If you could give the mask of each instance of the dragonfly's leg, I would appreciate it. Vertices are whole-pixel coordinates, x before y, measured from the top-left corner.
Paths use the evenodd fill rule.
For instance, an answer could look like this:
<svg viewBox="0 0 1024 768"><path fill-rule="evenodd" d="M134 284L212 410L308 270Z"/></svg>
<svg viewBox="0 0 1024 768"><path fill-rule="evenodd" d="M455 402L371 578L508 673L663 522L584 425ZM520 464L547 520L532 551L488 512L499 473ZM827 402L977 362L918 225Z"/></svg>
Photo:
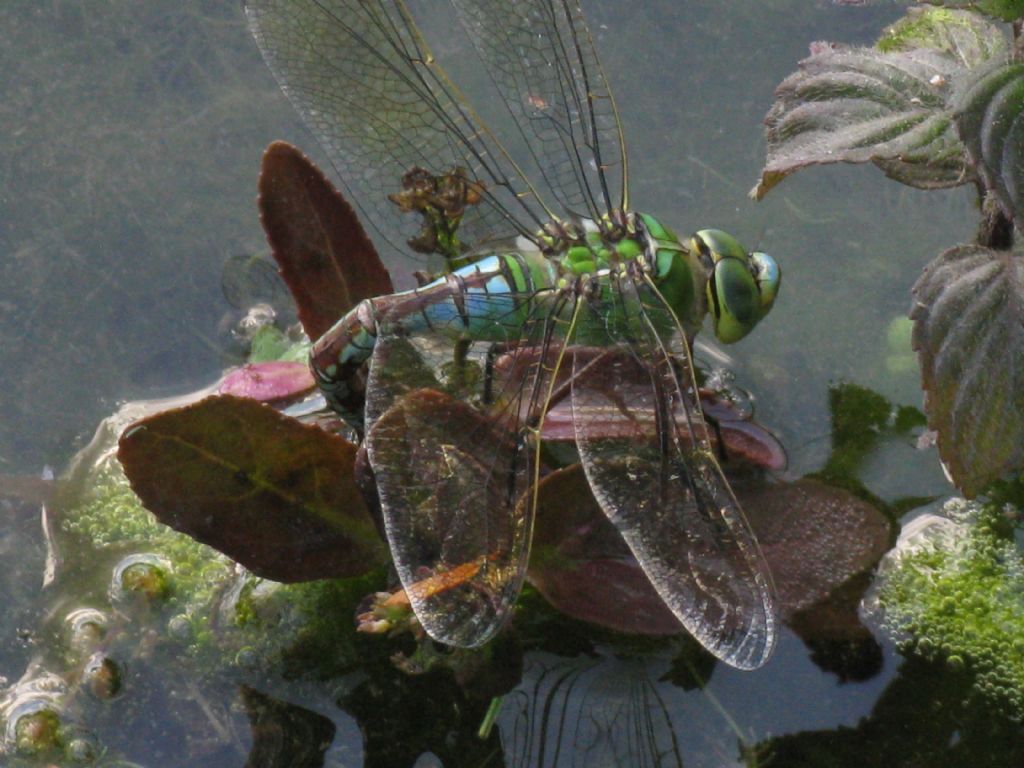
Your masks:
<svg viewBox="0 0 1024 768"><path fill-rule="evenodd" d="M578 368L573 369L571 375L567 377L565 381L553 388L549 402L549 407L554 405L560 402L570 394L572 385L574 379L583 377L596 366L608 360L611 356L615 354L614 348L603 349L587 362Z"/></svg>
<svg viewBox="0 0 1024 768"><path fill-rule="evenodd" d="M703 405L701 398L701 391L699 387L693 394L697 406L706 426L708 436L714 443L714 450L719 461L724 462L730 460L723 436L719 419L711 413ZM677 376L684 381L689 378L688 371L679 358L674 358L674 365Z"/></svg>
<svg viewBox="0 0 1024 768"><path fill-rule="evenodd" d="M498 348L506 345L496 343L489 346L485 357L485 361L483 385L483 402L486 407L493 403L493 386L495 361L500 352Z"/></svg>
<svg viewBox="0 0 1024 768"><path fill-rule="evenodd" d="M492 405L494 401L494 384L497 373L497 361L501 356L517 350L521 351L524 356L529 354L542 355L537 347L524 346L513 342L495 342L489 346L485 362L483 389L483 403ZM553 389L549 402L548 407L555 405L570 394L571 376L566 381Z"/></svg>
<svg viewBox="0 0 1024 768"><path fill-rule="evenodd" d="M472 340L465 338L461 338L455 341L453 352L453 364L451 382L457 391L461 391L465 389L467 382L467 364L468 354L472 344Z"/></svg>
<svg viewBox="0 0 1024 768"><path fill-rule="evenodd" d="M483 403L490 406L494 401L494 383L496 372L497 361L500 357L516 347L515 343L505 342L494 342L488 346L487 353L485 357L484 377L483 384Z"/></svg>

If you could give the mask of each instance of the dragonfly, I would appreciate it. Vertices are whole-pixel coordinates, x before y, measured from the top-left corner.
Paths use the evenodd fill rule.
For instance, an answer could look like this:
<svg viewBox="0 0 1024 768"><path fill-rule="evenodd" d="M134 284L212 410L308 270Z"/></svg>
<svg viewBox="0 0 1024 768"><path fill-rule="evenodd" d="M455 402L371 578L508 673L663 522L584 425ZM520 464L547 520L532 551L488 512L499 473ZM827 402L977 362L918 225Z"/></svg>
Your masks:
<svg viewBox="0 0 1024 768"><path fill-rule="evenodd" d="M772 307L780 284L780 268L768 254L749 251L722 230L704 229L682 239L657 217L629 209L627 156L620 116L580 7L570 0L451 0L453 15L472 43L505 113L500 136L487 125L432 54L409 8L400 0L245 0L246 17L265 60L386 249L444 256L439 273L416 289L364 299L313 344L310 366L329 404L363 434L395 568L421 626L432 638L451 646L476 647L488 641L508 620L524 582L545 452L541 437L546 413L556 403L571 405L577 453L592 492L658 593L686 630L716 656L734 667L753 670L768 661L777 637L774 588L766 561L720 466L699 401L691 343L709 314L718 340L731 343L747 335ZM614 415L616 429L605 429L596 414Z"/></svg>

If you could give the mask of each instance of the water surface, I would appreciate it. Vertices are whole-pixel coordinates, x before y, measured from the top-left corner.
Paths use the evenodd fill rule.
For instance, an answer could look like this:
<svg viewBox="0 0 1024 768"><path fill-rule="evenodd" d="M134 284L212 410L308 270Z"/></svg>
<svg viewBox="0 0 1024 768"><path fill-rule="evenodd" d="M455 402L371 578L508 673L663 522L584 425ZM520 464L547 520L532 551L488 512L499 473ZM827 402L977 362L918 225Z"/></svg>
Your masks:
<svg viewBox="0 0 1024 768"><path fill-rule="evenodd" d="M270 141L284 138L323 160L259 57L237 3L12 1L0 8L0 428L0 474L38 474L46 465L61 468L119 402L189 391L214 379L225 364L225 330L234 317L220 290L220 271L228 256L266 251L253 202L260 155ZM673 223L681 232L717 226L777 258L785 277L773 314L750 337L728 350L739 383L756 395L758 419L778 432L790 452L790 478L820 469L830 450L829 386L846 380L872 388L898 404L921 405L917 373L887 367L886 329L910 307L909 289L923 267L943 249L970 238L977 212L965 190L923 193L900 187L870 167L834 167L802 172L755 204L747 198L763 160L762 122L774 88L817 39L867 44L902 11L898 6L840 7L818 0L646 0L642 3L590 0L584 6L619 105L631 154L633 205ZM871 712L901 662L886 645L881 672L856 683L819 670L798 638L786 632L773 662L755 674L717 668L706 693L663 683L666 660L658 656L621 665L612 658L576 660L565 702L546 690L557 662L543 655L530 656L524 685L499 719L509 764L595 764L622 749L641 755L645 749L613 725L641 696L658 702L645 727L661 764L737 765L737 730L752 744L773 735L851 727ZM30 510L15 509L6 535L12 559L4 579L17 602L3 616L0 674L15 680L34 654L25 638L46 611L47 595L37 593L43 553ZM934 454L896 444L859 479L885 500L949 492ZM282 697L324 715L336 725L330 765L362 765L360 731L336 703L348 683L275 680L269 685ZM523 711L543 700L558 702L580 729L521 739ZM142 765L183 765L172 741L148 747L117 731L112 717L107 736ZM465 41L424 3L427 32L440 55L456 60L471 55ZM215 752L203 765L244 764L244 732L235 752ZM236 690L227 683L202 693L229 703ZM411 264L391 264L397 274Z"/></svg>

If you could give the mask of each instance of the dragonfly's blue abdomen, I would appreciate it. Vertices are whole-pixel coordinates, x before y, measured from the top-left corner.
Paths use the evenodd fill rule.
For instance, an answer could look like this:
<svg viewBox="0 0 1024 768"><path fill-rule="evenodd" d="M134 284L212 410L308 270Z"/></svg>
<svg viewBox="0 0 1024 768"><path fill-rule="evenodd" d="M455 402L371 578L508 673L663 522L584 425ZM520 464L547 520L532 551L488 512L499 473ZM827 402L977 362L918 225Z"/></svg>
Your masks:
<svg viewBox="0 0 1024 768"><path fill-rule="evenodd" d="M514 340L522 327L522 296L553 288L558 278L558 266L538 252L518 250L484 257L420 288L362 301L314 343L310 358L311 369L330 406L352 424L361 426L366 374L365 364L373 352L381 323L398 319L410 333L425 328L444 329L450 332L454 341L460 338L497 342Z"/></svg>

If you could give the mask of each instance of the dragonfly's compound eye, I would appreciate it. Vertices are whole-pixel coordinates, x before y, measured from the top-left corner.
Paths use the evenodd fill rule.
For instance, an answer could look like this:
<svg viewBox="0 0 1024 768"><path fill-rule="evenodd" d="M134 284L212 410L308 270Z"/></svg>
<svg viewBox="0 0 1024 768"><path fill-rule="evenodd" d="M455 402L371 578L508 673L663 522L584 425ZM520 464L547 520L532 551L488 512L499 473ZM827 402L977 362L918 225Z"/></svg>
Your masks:
<svg viewBox="0 0 1024 768"><path fill-rule="evenodd" d="M721 230L715 229L703 229L694 234L691 240L691 245L695 251L699 253L706 268L711 269L713 265L723 258L729 257L746 260L747 254L742 245L731 235Z"/></svg>
<svg viewBox="0 0 1024 768"><path fill-rule="evenodd" d="M750 255L750 261L753 268L755 278L761 294L762 318L770 310L773 305L781 283L781 271L775 260L768 253L754 251Z"/></svg>
<svg viewBox="0 0 1024 768"><path fill-rule="evenodd" d="M713 318L716 337L723 343L734 343L749 333L763 315L758 285L745 257L741 259L732 256L721 258L715 263L707 284L708 306Z"/></svg>
<svg viewBox="0 0 1024 768"><path fill-rule="evenodd" d="M695 233L691 241L692 248L697 251L709 272L709 278L706 285L708 306L713 318L716 337L724 343L732 343L746 336L773 306L781 280L780 269L772 257L762 252L748 253L736 238L721 230L705 229Z"/></svg>

